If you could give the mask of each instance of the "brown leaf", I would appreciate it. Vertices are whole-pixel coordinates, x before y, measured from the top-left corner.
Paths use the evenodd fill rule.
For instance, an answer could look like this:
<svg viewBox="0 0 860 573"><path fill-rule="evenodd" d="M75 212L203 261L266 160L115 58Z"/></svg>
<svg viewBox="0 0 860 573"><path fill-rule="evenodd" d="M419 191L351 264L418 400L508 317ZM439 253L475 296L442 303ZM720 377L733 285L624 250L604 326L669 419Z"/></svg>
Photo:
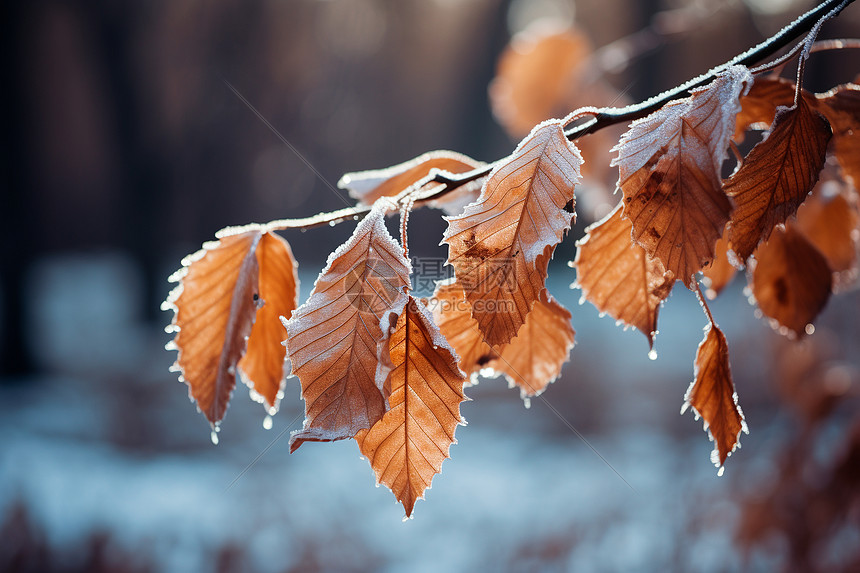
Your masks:
<svg viewBox="0 0 860 573"><path fill-rule="evenodd" d="M830 122L833 132L833 147L834 153L846 176L856 189L860 189L860 86L853 84L845 84L817 97L819 104L818 109Z"/></svg>
<svg viewBox="0 0 860 573"><path fill-rule="evenodd" d="M728 349L725 337L716 324L710 323L706 330L705 337L698 347L695 363L694 380L685 394L682 414L688 407L692 407L697 419L700 415L704 420L704 428L715 443L715 448L711 455L711 459L717 467L722 466L729 455L740 445L739 440L741 431L748 432L743 414L738 404L730 370Z"/></svg>
<svg viewBox="0 0 860 573"><path fill-rule="evenodd" d="M734 66L715 78L709 85L693 91L691 97L670 103L648 117L634 122L616 147L619 156L612 161L620 170L618 186L624 193L623 217L632 221L633 239L645 249L649 256L659 258L665 267L688 286L693 284L693 275L714 259L714 244L720 237L732 207L721 186L720 172L739 107L738 98L753 80L744 66Z"/></svg>
<svg viewBox="0 0 860 573"><path fill-rule="evenodd" d="M785 229L777 227L768 241L760 245L755 255L756 262L750 277L752 293L762 313L798 336L803 336L807 328L823 308L830 297L832 285L832 273L824 256L790 223Z"/></svg>
<svg viewBox="0 0 860 573"><path fill-rule="evenodd" d="M597 309L630 326L637 328L648 338L649 346L653 346L654 335L657 329L657 317L662 301L667 298L675 282L673 272L665 270L659 259L647 257L645 251L631 239L632 228L630 222L621 218L621 204L601 221L588 227L585 236L578 244L576 259L572 264L577 270L577 279L573 286L581 288L585 299L594 304Z"/></svg>
<svg viewBox="0 0 860 573"><path fill-rule="evenodd" d="M259 270L259 295L261 304L247 344L247 352L238 365L242 377L253 391L252 395L266 401L269 414L275 414L282 396L286 375L285 369L286 349L283 343L286 334L279 319L282 315L288 317L297 306L298 286L297 264L288 243L275 233L264 233L255 249Z"/></svg>
<svg viewBox="0 0 860 573"><path fill-rule="evenodd" d="M523 399L538 395L561 374L562 366L567 360L574 345L575 332L571 325L571 313L553 298L544 293L544 297L535 304L524 325L513 340L501 350L499 356L488 364L489 368L505 376L512 387L518 385Z"/></svg>
<svg viewBox="0 0 860 573"><path fill-rule="evenodd" d="M767 130L773 122L778 107L788 107L793 105L795 93L795 84L789 80L764 76L758 76L747 94L740 99L741 109L736 118L734 140L739 143L744 140L745 130L751 129Z"/></svg>
<svg viewBox="0 0 860 573"><path fill-rule="evenodd" d="M735 206L730 225L730 247L741 261L746 261L760 241L768 239L775 225L783 222L796 211L811 190L824 163L825 153L831 132L827 121L817 113L801 98L796 108L780 108L769 136L750 151L743 164L725 183L724 190L734 201Z"/></svg>
<svg viewBox="0 0 860 573"><path fill-rule="evenodd" d="M554 120L536 126L530 135L522 141L513 154L494 168L484 186L477 202L469 205L461 215L448 218L449 224L442 241L449 245L448 263L453 266L457 280L464 287L472 312L487 342L494 347L507 343L515 336L544 287L549 257L573 221L574 186L579 180L579 167L582 161L577 148L564 137L562 121Z"/></svg>
<svg viewBox="0 0 860 573"><path fill-rule="evenodd" d="M450 446L454 443L456 426L465 423L460 413L460 404L467 399L462 391L466 376L458 369L456 355L433 322L431 315L420 302L411 297L405 310L400 316L389 342L393 368L389 373L391 392L389 399L390 409L369 431L360 431L356 437L362 453L369 461L377 477L377 482L385 484L403 505L407 516L411 516L416 500L421 498L436 474L440 473L443 461L449 457Z"/></svg>
<svg viewBox="0 0 860 573"><path fill-rule="evenodd" d="M348 189L351 196L361 204L370 205L379 198L384 196L393 197L418 182L434 169L454 174L465 173L486 164L465 155L451 151L440 150L426 153L403 163L384 169L350 173L345 174L338 183L339 188ZM450 209L455 213L459 212L464 205L477 199L478 187L467 184L431 203L433 207Z"/></svg>
<svg viewBox="0 0 860 573"><path fill-rule="evenodd" d="M703 282L707 288L705 294L711 300L717 297L722 291L731 281L734 277L737 271L736 267L729 260L727 232L725 230L723 235L718 241L715 246L715 258L713 264L703 271Z"/></svg>
<svg viewBox="0 0 860 573"><path fill-rule="evenodd" d="M474 374L487 367L488 363L497 356L496 352L485 342L476 321L471 317L471 307L465 298L465 294L462 287L454 278L438 282L432 298L432 307L433 317L440 330L459 357L459 368L468 376Z"/></svg>
<svg viewBox="0 0 860 573"><path fill-rule="evenodd" d="M181 372L180 379L189 386L189 394L212 425L216 426L223 419L236 382L237 364L246 351L246 339L251 332L258 306L258 262L255 252L261 239L261 231L255 230L221 238L217 241L204 244L203 249L183 259L183 268L170 277L171 282L179 282L163 305L162 309L172 309L176 312L168 330L177 333L167 348L179 350L176 362L172 368Z"/></svg>
<svg viewBox="0 0 860 573"><path fill-rule="evenodd" d="M857 236L860 232L860 217L855 200L848 192L847 185L839 181L828 181L819 183L797 212L797 228L825 257L831 269L835 272L849 271L858 265L858 243Z"/></svg>
<svg viewBox="0 0 860 573"><path fill-rule="evenodd" d="M400 246L391 238L384 224L385 199L381 199L363 221L358 224L352 236L329 257L327 265L318 278L308 300L284 324L287 330L287 348L294 372L300 379L305 407L304 428L291 436L291 451L295 451L304 441L330 441L354 437L359 430L369 428L381 418L386 409L384 386L390 366L387 354L389 331L407 300L410 266Z"/></svg>

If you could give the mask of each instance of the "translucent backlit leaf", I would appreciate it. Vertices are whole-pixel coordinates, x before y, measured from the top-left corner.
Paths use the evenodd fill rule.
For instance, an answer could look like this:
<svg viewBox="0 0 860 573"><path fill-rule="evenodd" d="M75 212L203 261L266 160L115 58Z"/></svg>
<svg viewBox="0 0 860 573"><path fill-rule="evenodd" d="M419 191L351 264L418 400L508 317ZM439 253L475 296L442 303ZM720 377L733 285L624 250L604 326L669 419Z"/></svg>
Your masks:
<svg viewBox="0 0 860 573"><path fill-rule="evenodd" d="M775 226L794 214L813 187L824 163L827 144L832 134L828 122L801 98L794 108L780 108L769 136L750 151L743 164L725 183L724 190L734 201L735 207L731 218L729 236L730 247L742 263L751 255L760 241L768 238Z"/></svg>
<svg viewBox="0 0 860 573"><path fill-rule="evenodd" d="M579 242L576 259L572 264L577 270L577 279L573 286L582 289L583 297L594 305L597 309L630 326L637 328L648 338L649 345L653 346L654 334L657 329L657 317L661 304L668 296L675 282L673 272L665 270L660 260L656 258L648 258L643 248L631 240L631 223L621 217L621 204L601 221L587 228L585 237Z"/></svg>
<svg viewBox="0 0 860 573"><path fill-rule="evenodd" d="M710 323L706 329L705 337L698 347L695 363L694 380L685 394L682 414L688 407L692 407L697 417L701 416L704 421L704 428L715 445L711 458L717 467L722 466L727 458L739 445L740 433L747 430L743 414L738 403L730 369L728 347L725 337L716 324Z"/></svg>
<svg viewBox="0 0 860 573"><path fill-rule="evenodd" d="M259 266L255 252L263 235L257 230L223 237L217 241L205 244L202 250L182 260L183 267L169 279L180 283L171 293L161 308L175 310L175 315L168 330L178 333L168 347L179 351L174 368L182 373L180 377L189 387L189 394L212 425L217 425L223 418L236 383L237 365L246 351L246 340L251 332L258 306L259 292L258 276Z"/></svg>
<svg viewBox="0 0 860 573"><path fill-rule="evenodd" d="M398 501L402 503L407 516L411 516L416 500L422 498L436 474L440 473L443 461L449 457L450 446L455 443L455 432L457 425L465 423L460 414L460 404L467 399L463 393L465 375L458 369L456 355L433 322L432 317L422 303L412 297L398 320L389 342L393 368L389 373L391 393L389 398L390 408L368 431L363 430L355 436L362 453L369 461L379 481L391 489Z"/></svg>

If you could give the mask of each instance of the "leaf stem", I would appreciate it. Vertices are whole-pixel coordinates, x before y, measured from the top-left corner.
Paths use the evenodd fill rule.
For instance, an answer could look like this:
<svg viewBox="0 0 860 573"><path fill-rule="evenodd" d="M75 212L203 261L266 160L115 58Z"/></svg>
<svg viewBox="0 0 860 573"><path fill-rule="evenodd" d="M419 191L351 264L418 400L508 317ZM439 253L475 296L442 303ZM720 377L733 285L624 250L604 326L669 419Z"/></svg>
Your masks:
<svg viewBox="0 0 860 573"><path fill-rule="evenodd" d="M750 49L701 75L673 88L639 103L624 107L582 108L571 113L568 118L577 118L590 114L593 118L564 132L566 137L572 141L590 133L616 124L640 119L659 109L669 102L687 96L690 90L705 84L726 69L734 65L748 66L769 57L788 45L799 36L814 29L815 34L825 21L835 16L855 0L825 0L816 7L803 14L774 35ZM466 184L487 176L503 158L476 169L460 174L436 171L411 186L392 199L399 204L406 196L416 203L423 203L440 197ZM309 218L275 220L262 226L267 230L307 229L326 225L333 225L362 217L368 213L371 207L366 205L357 206L319 214ZM429 190L424 188L430 183L440 183Z"/></svg>

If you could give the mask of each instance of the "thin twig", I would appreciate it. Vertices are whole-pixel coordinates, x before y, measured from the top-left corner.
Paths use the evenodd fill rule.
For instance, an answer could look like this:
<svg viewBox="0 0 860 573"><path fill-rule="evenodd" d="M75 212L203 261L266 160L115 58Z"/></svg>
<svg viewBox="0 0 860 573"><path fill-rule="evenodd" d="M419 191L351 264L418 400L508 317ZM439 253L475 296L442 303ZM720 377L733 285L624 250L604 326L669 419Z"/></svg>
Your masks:
<svg viewBox="0 0 860 573"><path fill-rule="evenodd" d="M572 141L585 135L610 126L642 118L659 109L669 102L686 96L692 89L704 85L726 69L734 65L749 66L773 55L803 34L815 28L819 30L822 23L836 15L855 0L827 0L799 17L776 34L754 47L705 73L674 88L637 104L624 107L584 108L575 111L567 117L593 115L592 119L565 131L566 138ZM439 198L459 187L487 176L504 158L471 171L456 175L445 172L432 173L403 191L393 199L398 203L408 195L418 204ZM324 225L334 225L344 221L361 217L370 211L370 206L358 205L353 207L302 219L284 219L270 222L264 226L267 230L306 229ZM428 183L439 183L429 192L421 192ZM804 39L798 46L803 47L808 39Z"/></svg>

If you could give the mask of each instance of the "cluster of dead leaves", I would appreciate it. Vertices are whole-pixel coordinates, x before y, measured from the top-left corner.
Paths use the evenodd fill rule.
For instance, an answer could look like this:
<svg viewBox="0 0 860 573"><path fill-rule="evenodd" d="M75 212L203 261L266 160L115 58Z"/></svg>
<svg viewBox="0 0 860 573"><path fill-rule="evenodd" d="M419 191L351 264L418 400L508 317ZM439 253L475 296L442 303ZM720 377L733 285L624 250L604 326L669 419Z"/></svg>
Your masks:
<svg viewBox="0 0 860 573"><path fill-rule="evenodd" d="M345 175L339 185L372 210L329 258L306 302L298 307L297 269L289 245L268 227L258 225L223 230L216 241L186 259L172 280L180 282L164 305L175 310L172 347L180 351L175 366L200 409L216 431L239 376L274 414L289 374L298 377L306 409L303 428L291 435L291 452L306 442L354 439L381 482L391 489L409 516L449 454L461 416L464 388L478 375L502 375L527 398L541 393L559 374L575 342L570 313L546 291L548 261L576 219L574 190L581 182L582 155L563 130L568 120L547 120L533 128L510 156L495 163L487 175L432 202L450 214L443 239L455 277L438 285L432 297L420 300L412 293L411 266L406 254L407 218L403 216L400 242L386 229L386 214L400 210L400 198L441 189L432 176L488 169L485 164L452 152L432 152L388 169ZM747 267L752 294L763 314L797 336L806 334L836 285L848 285L857 270L860 107L860 87L850 83L823 94L796 93L793 83L769 77L753 78L746 66L727 67L710 82L631 125L615 147L622 201L603 219L588 228L572 264L584 298L621 323L641 330L653 347L659 309L678 280L695 291L702 272L714 297L731 279L736 267ZM708 322L694 362L694 380L684 398L716 442L712 460L721 467L746 428L731 375L727 342L702 298ZM721 174L732 138L739 141L750 128L768 131L726 181ZM516 55L510 55L494 91L516 76ZM829 153L836 161L816 187Z"/></svg>

